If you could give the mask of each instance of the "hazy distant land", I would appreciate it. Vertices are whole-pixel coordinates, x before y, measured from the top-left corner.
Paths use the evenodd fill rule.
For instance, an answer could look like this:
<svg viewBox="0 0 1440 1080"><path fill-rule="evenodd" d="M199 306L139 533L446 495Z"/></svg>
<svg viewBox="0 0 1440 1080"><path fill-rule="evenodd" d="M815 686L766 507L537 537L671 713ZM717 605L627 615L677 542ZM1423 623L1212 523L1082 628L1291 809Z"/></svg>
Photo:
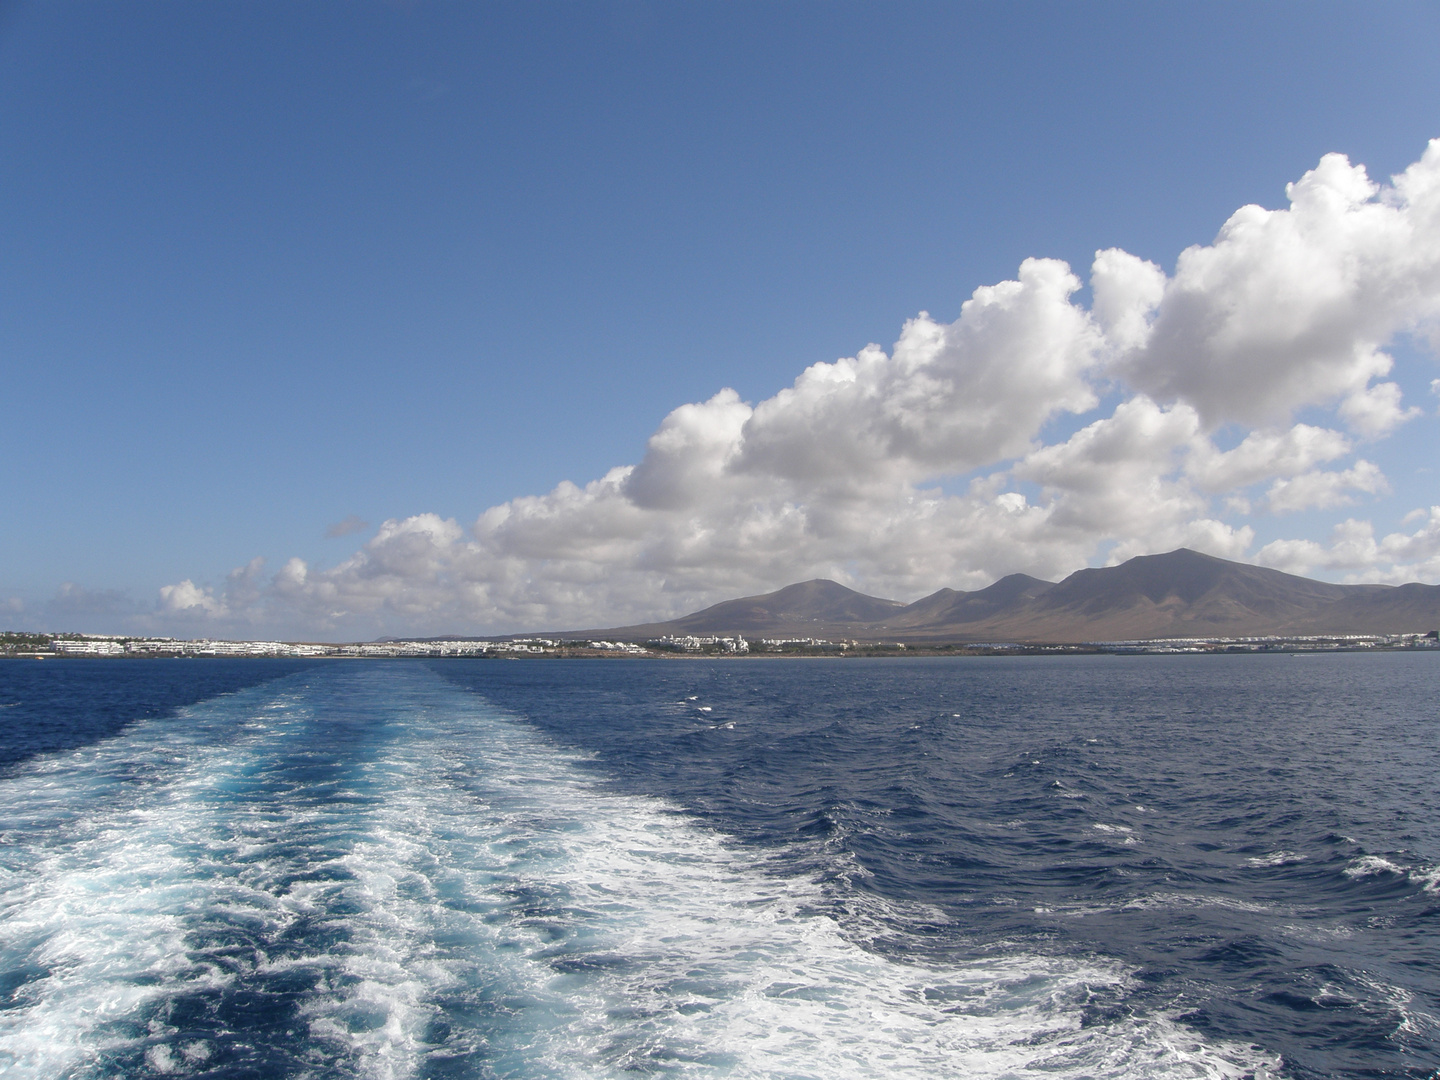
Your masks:
<svg viewBox="0 0 1440 1080"><path fill-rule="evenodd" d="M1115 649L1327 647L1440 647L1440 585L1336 585L1181 549L1166 554L1137 557L1115 567L1081 569L1057 583L1012 573L984 589L969 592L943 588L910 604L863 594L828 579L814 579L765 594L726 601L673 620L631 626L484 637L436 637L339 644L13 633L0 634L0 656L285 656L319 658L394 656L601 656L691 653L885 654L894 652L1031 651L1038 649Z"/></svg>
<svg viewBox="0 0 1440 1080"><path fill-rule="evenodd" d="M1022 574L1012 574L979 591L967 592L944 588L910 604L864 595L832 581L819 579L793 585L772 593L727 601L671 621L600 630L574 631L548 635L640 641L688 635L743 635L760 638L811 637L921 644L1003 642L1042 644L1222 637L1228 638L1427 633L1440 627L1440 585L1336 585L1181 549L1166 554L1137 557L1115 567L1081 569L1056 584Z"/></svg>

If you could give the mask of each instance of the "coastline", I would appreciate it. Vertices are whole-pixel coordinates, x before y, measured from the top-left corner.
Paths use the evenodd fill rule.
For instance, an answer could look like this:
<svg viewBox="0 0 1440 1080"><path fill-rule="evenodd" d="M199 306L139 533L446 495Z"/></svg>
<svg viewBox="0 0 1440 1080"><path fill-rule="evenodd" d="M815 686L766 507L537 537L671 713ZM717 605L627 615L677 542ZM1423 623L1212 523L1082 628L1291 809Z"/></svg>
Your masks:
<svg viewBox="0 0 1440 1080"><path fill-rule="evenodd" d="M0 649L0 660L270 659L342 660L447 659L523 660L562 659L626 660L803 659L821 660L1084 655L1180 655L1293 654L1440 651L1435 633L1382 635L1371 634L1249 638L1174 638L1143 640L1070 642L926 643L843 641L753 647L744 637L720 639L726 644L706 644L685 648L620 643L541 639L461 641L416 640L358 643L187 641L97 637L56 639L59 648Z"/></svg>

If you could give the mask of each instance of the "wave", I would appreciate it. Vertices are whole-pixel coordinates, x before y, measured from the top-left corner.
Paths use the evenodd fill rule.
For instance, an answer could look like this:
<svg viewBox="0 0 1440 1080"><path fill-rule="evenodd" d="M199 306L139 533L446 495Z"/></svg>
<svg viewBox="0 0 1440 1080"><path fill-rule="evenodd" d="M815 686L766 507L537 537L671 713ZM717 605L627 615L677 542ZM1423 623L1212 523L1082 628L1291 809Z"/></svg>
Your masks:
<svg viewBox="0 0 1440 1080"><path fill-rule="evenodd" d="M867 941L871 926L921 918L857 893L838 911L814 876L794 873L784 851L766 857L732 844L659 799L604 791L585 770L583 759L417 665L353 665L298 676L195 706L78 753L41 759L0 785L5 844L0 956L10 1007L0 1012L0 1066L21 1077L239 1074L293 1076L722 1077L1007 1077L1038 1069L1056 1077L1261 1077L1280 1063L1253 1048L1208 1042L1172 1017L1122 1008L1133 975L1107 958L999 951L961 963L936 963L895 943Z"/></svg>
<svg viewBox="0 0 1440 1080"><path fill-rule="evenodd" d="M1426 893L1440 892L1440 867L1420 865L1416 866L1405 865L1381 856L1365 855L1355 859L1342 870L1343 876L1353 880L1389 876L1405 879L1419 886Z"/></svg>

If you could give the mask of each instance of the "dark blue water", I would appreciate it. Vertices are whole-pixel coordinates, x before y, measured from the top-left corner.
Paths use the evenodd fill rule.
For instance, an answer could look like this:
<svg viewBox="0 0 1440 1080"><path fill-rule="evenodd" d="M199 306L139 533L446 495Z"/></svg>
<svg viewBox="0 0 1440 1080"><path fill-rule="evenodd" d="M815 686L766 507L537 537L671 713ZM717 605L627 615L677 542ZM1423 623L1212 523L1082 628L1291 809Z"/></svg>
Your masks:
<svg viewBox="0 0 1440 1080"><path fill-rule="evenodd" d="M30 756L1 779L0 1069L18 1076L735 1077L1432 1077L1440 1062L1440 826L1434 792L1440 759L1435 703L1440 655L784 661L340 663L294 671L249 688L159 710L124 662L88 664L64 676L122 716L127 692L152 712L100 739ZM4 727L11 746L31 740L29 720ZM0 705L14 686L0 665Z"/></svg>
<svg viewBox="0 0 1440 1080"><path fill-rule="evenodd" d="M252 686L309 667L313 661L282 659L247 658L244 662L200 659L136 659L132 660L72 659L55 662L17 661L0 663L0 774L18 762L40 755L80 747L114 734L134 721L168 715L179 707Z"/></svg>

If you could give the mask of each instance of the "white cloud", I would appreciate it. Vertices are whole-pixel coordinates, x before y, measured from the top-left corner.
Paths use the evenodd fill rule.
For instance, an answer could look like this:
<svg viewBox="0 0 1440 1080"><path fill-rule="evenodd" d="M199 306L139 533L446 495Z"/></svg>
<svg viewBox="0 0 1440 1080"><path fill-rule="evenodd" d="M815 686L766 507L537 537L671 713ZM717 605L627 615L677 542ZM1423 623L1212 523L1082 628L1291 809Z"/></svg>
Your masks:
<svg viewBox="0 0 1440 1080"><path fill-rule="evenodd" d="M1081 413L1095 406L1097 397L1087 377L1103 341L1089 314L1069 300L1081 284L1063 262L1030 258L1023 263L1017 280L977 289L954 324L941 324L923 314L907 324L890 357L873 344L852 359L811 366L790 388L759 404L745 423L733 470L813 483L850 482L876 477L909 479L964 471L1021 454L1046 420L1061 412Z"/></svg>
<svg viewBox="0 0 1440 1080"><path fill-rule="evenodd" d="M1348 571L1347 580L1400 584L1413 581L1435 581L1440 578L1440 506L1419 509L1406 516L1406 524L1420 524L1414 532L1395 531L1376 541L1372 522L1348 518L1334 527L1327 545L1307 539L1278 540L1264 546L1256 555L1256 562L1296 573L1307 573L1319 570Z"/></svg>
<svg viewBox="0 0 1440 1080"><path fill-rule="evenodd" d="M1384 347L1397 332L1430 330L1440 310L1440 141L1383 190L1340 155L1330 155L1289 189L1289 209L1242 208L1212 243L1182 252L1173 275L1115 248L1096 253L1091 309L1074 301L1080 283L1063 262L1026 259L1015 280L977 289L951 324L923 313L907 323L890 353L877 346L804 370L790 387L752 406L731 389L673 410L651 437L640 463L489 508L470 526L432 514L389 520L351 558L325 569L292 558L270 577L259 559L232 573L219 593L188 580L162 588L157 614L327 629L429 632L607 625L665 617L702 604L815 576L829 576L871 592L909 600L943 585L973 589L1016 569L1053 578L1106 554L1111 561L1182 545L1241 558L1254 542L1250 512L1332 508L1388 489L1377 465L1350 457L1356 438L1379 439L1417 412L1404 406ZM1440 575L1436 518L1417 533L1374 538L1365 522L1344 522L1326 545L1307 538L1274 541L1255 556L1272 565L1379 575ZM1301 407L1329 411L1322 423L1293 423ZM1046 439L1067 416L1083 417L1078 431Z"/></svg>
<svg viewBox="0 0 1440 1080"><path fill-rule="evenodd" d="M1339 431L1298 423L1284 432L1262 431L1251 432L1232 450L1221 452L1208 440L1196 444L1186 462L1186 472L1204 492L1217 493L1243 488L1270 478L1295 476L1312 469L1315 465L1334 460L1350 453L1351 441Z"/></svg>
<svg viewBox="0 0 1440 1080"><path fill-rule="evenodd" d="M1179 454L1198 434L1198 417L1187 405L1164 410L1142 395L1120 404L1111 416L1090 424L1063 443L1034 450L1012 470L1015 478L1040 483L1053 497L1053 524L1077 529L1089 535L1108 534L1115 536L1148 535L1205 513L1206 499L1175 476Z"/></svg>
<svg viewBox="0 0 1440 1080"><path fill-rule="evenodd" d="M1355 493L1375 494L1389 491L1389 485L1381 470L1372 463L1361 459L1352 468L1342 471L1314 470L1289 479L1276 479L1265 496L1265 504L1272 512L1281 513L1313 509L1327 509L1353 504Z"/></svg>
<svg viewBox="0 0 1440 1080"><path fill-rule="evenodd" d="M716 484L725 483L725 475L742 444L744 429L754 412L734 390L726 388L702 404L686 404L672 411L648 442L647 451L639 466L626 477L625 492L638 507L653 509L682 509L706 498Z"/></svg>
<svg viewBox="0 0 1440 1080"><path fill-rule="evenodd" d="M1230 217L1213 244L1184 250L1166 289L1145 347L1123 354L1115 371L1129 384L1161 401L1182 400L1194 405L1209 426L1234 421L1259 426L1285 420L1300 407L1346 401L1346 416L1361 434L1382 433L1402 417L1394 391L1369 388L1371 380L1388 375L1393 361L1381 349L1396 333L1433 319L1440 311L1440 140L1435 140L1420 160L1383 190L1341 154L1330 154L1287 191L1292 206L1275 212L1248 205Z"/></svg>
<svg viewBox="0 0 1440 1080"><path fill-rule="evenodd" d="M159 604L160 610L167 614L206 615L220 617L229 615L229 609L223 602L215 597L212 590L201 588L188 578L176 584L161 587Z"/></svg>
<svg viewBox="0 0 1440 1080"><path fill-rule="evenodd" d="M1417 511L1415 516L1422 522L1421 527L1412 533L1397 532L1386 535L1379 545L1380 555L1392 565L1387 580L1435 580L1440 577L1440 506L1430 506L1427 511Z"/></svg>
<svg viewBox="0 0 1440 1080"><path fill-rule="evenodd" d="M1395 382L1384 382L1354 392L1342 401L1338 411L1352 429L1361 435L1374 440L1390 433L1401 424L1422 415L1423 410L1416 407L1405 408L1401 406L1402 391Z"/></svg>
<svg viewBox="0 0 1440 1080"><path fill-rule="evenodd" d="M1153 313L1164 298L1167 282L1164 272L1156 265L1116 248L1097 252L1092 268L1093 313L1113 348L1121 354L1140 349L1148 341Z"/></svg>
<svg viewBox="0 0 1440 1080"><path fill-rule="evenodd" d="M1265 545L1256 553L1254 561L1258 564L1293 574L1306 575L1315 569L1326 565L1326 553L1323 545L1309 539L1280 539Z"/></svg>

